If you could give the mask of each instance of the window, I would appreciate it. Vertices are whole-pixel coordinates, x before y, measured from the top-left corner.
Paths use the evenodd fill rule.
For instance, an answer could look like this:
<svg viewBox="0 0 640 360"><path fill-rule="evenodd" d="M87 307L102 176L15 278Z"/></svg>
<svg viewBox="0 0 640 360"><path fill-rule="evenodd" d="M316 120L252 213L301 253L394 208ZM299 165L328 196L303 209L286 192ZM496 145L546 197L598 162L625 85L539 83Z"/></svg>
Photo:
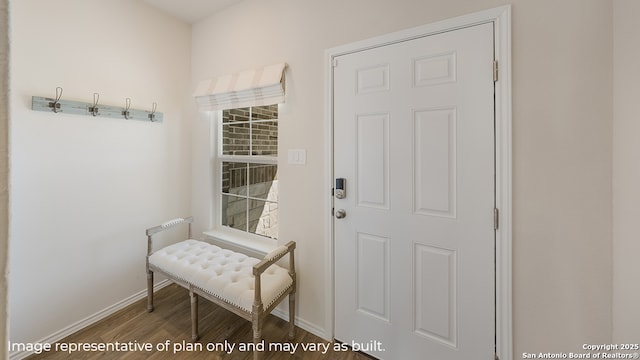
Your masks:
<svg viewBox="0 0 640 360"><path fill-rule="evenodd" d="M229 109L221 111L218 135L218 152L217 157L219 193L219 222L221 226L274 239L278 238L278 168L277 164L278 132L278 104L271 105Z"/></svg>

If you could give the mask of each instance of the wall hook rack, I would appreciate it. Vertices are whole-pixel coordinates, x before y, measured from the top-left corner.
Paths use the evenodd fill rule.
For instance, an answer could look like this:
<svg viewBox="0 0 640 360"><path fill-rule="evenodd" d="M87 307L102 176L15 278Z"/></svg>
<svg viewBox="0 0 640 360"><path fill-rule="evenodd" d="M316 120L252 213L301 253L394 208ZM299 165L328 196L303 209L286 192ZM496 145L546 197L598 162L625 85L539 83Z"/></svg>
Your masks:
<svg viewBox="0 0 640 360"><path fill-rule="evenodd" d="M55 98L32 96L32 110L59 113L97 116L111 118L157 122L163 122L163 114L160 112L156 112L157 103L153 103L152 111L143 110L130 108L131 104L131 98L126 98L124 109L120 106L102 105L98 106L99 97L99 93L93 93L93 102L87 102L67 100L62 99L63 87L57 87Z"/></svg>

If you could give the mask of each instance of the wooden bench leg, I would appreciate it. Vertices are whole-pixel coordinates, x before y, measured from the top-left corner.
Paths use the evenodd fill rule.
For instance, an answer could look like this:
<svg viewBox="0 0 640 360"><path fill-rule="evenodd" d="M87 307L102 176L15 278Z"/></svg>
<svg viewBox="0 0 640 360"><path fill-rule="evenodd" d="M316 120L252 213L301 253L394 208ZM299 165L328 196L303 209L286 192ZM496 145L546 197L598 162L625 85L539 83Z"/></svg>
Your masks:
<svg viewBox="0 0 640 360"><path fill-rule="evenodd" d="M153 297L154 277L153 272L148 270L147 273L147 310L148 312L152 312L154 308L153 303Z"/></svg>
<svg viewBox="0 0 640 360"><path fill-rule="evenodd" d="M293 341L295 334L295 292L291 292L289 295L289 339Z"/></svg>
<svg viewBox="0 0 640 360"><path fill-rule="evenodd" d="M192 339L194 342L198 340L199 337L198 332L198 295L196 294L191 290L190 291L191 312L192 328Z"/></svg>
<svg viewBox="0 0 640 360"><path fill-rule="evenodd" d="M262 334L262 322L259 315L257 318L254 314L254 319L252 320L253 334L254 349L253 354L253 359L256 360L260 360L262 357L262 353L261 351L257 351L258 346L261 342L262 338L261 332Z"/></svg>

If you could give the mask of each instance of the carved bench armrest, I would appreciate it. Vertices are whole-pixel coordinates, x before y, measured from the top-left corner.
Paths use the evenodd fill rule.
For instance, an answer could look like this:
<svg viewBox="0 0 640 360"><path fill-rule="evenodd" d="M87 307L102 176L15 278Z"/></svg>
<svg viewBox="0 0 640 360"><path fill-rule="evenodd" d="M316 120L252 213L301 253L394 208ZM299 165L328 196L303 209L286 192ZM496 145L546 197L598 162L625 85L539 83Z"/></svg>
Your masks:
<svg viewBox="0 0 640 360"><path fill-rule="evenodd" d="M146 230L146 235L149 236L153 235L157 233L161 232L178 225L185 223L189 223L189 224L193 222L193 218L194 217L190 216L186 218L178 218L170 220L160 225L147 229Z"/></svg>
<svg viewBox="0 0 640 360"><path fill-rule="evenodd" d="M293 241L291 241L286 244L275 249L266 255L263 260L253 266L253 274L255 279L254 292L255 294L253 306L253 315L259 317L263 310L263 305L261 297L261 274L268 268L288 253L290 254L289 274L293 280L293 286L295 290L295 275L294 254L294 250L297 244Z"/></svg>
<svg viewBox="0 0 640 360"><path fill-rule="evenodd" d="M153 235L158 233L169 229L182 224L189 224L188 233L188 238L191 238L191 223L193 223L193 218L194 217L190 216L186 218L178 218L170 220L160 225L150 228L146 229L146 234L148 238L148 255L151 255L153 247L152 244L152 240Z"/></svg>
<svg viewBox="0 0 640 360"><path fill-rule="evenodd" d="M293 250L295 249L296 245L295 241L291 241L286 244L275 249L269 253L258 263L253 266L253 275L258 276L264 272L267 268L279 260L285 255L290 252L293 256Z"/></svg>

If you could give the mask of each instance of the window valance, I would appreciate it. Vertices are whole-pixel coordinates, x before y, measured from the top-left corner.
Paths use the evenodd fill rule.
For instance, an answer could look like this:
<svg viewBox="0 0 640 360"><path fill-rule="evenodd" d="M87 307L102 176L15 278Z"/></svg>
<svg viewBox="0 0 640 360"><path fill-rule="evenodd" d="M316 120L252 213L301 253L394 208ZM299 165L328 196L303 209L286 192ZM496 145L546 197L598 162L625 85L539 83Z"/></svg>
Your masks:
<svg viewBox="0 0 640 360"><path fill-rule="evenodd" d="M194 93L199 110L211 111L252 106L270 105L284 102L285 89L284 74L286 63L282 63L256 69L248 70L233 74L226 75L209 80L204 80L199 83Z"/></svg>

